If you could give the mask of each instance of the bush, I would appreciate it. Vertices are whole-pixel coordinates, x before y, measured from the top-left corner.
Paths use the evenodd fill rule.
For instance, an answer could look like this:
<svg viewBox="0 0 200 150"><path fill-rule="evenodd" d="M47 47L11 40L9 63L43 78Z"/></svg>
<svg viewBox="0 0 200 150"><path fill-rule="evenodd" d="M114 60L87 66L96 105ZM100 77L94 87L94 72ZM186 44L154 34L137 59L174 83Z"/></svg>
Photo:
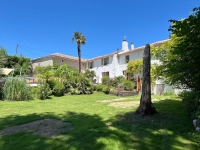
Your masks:
<svg viewBox="0 0 200 150"><path fill-rule="evenodd" d="M110 87L108 86L104 86L102 92L106 93L104 94L109 94L110 90Z"/></svg>
<svg viewBox="0 0 200 150"><path fill-rule="evenodd" d="M4 99L3 98L3 87L5 83L5 79L2 79L1 77L0 82L0 100Z"/></svg>
<svg viewBox="0 0 200 150"><path fill-rule="evenodd" d="M0 100L4 99L3 98L3 90L2 92L3 88L0 84Z"/></svg>
<svg viewBox="0 0 200 150"><path fill-rule="evenodd" d="M195 112L195 117L197 120L197 126L200 127L200 107L198 107L196 114Z"/></svg>
<svg viewBox="0 0 200 150"><path fill-rule="evenodd" d="M112 80L111 85L112 86L118 88L116 87L120 87L118 86L123 83L125 80L126 79L122 76L117 76L119 77L116 77Z"/></svg>
<svg viewBox="0 0 200 150"><path fill-rule="evenodd" d="M39 99L43 100L48 98L52 93L51 88L50 90L49 84L45 83L41 83L39 87L38 88L38 95L37 95Z"/></svg>
<svg viewBox="0 0 200 150"><path fill-rule="evenodd" d="M103 90L104 86L105 85L99 84L95 85L94 84L94 89L99 92L101 92Z"/></svg>
<svg viewBox="0 0 200 150"><path fill-rule="evenodd" d="M172 91L167 91L163 94L166 96L174 95L174 92Z"/></svg>
<svg viewBox="0 0 200 150"><path fill-rule="evenodd" d="M28 100L32 99L32 95L31 88L29 85L28 86L25 79L18 77L9 77L11 78L7 78L5 84L3 88L3 99L13 101L19 101Z"/></svg>
<svg viewBox="0 0 200 150"><path fill-rule="evenodd" d="M33 96L36 97L37 97L38 91L38 87L32 87L31 91Z"/></svg>
<svg viewBox="0 0 200 150"><path fill-rule="evenodd" d="M64 94L64 85L61 83L57 81L58 82L53 82L55 83L52 94L55 96L63 96Z"/></svg>
<svg viewBox="0 0 200 150"><path fill-rule="evenodd" d="M55 85L56 85L56 81L54 80L48 80L48 82L46 83L48 83L51 90L53 90Z"/></svg>
<svg viewBox="0 0 200 150"><path fill-rule="evenodd" d="M81 74L79 75L73 76L69 79L65 81L64 82L65 92L69 94L75 95L84 94L92 94L93 92L93 83L88 79L82 75Z"/></svg>
<svg viewBox="0 0 200 150"><path fill-rule="evenodd" d="M126 79L123 83L124 90L128 91L132 91L134 88L134 83L131 81L127 80Z"/></svg>
<svg viewBox="0 0 200 150"><path fill-rule="evenodd" d="M110 78L107 76L106 76L102 77L101 81L102 79L102 84L105 85L110 85Z"/></svg>
<svg viewBox="0 0 200 150"><path fill-rule="evenodd" d="M197 112L199 105L200 100L200 96L199 92L189 91L184 91L179 94L179 95L182 99L185 112L190 116L193 117L195 117L195 113Z"/></svg>

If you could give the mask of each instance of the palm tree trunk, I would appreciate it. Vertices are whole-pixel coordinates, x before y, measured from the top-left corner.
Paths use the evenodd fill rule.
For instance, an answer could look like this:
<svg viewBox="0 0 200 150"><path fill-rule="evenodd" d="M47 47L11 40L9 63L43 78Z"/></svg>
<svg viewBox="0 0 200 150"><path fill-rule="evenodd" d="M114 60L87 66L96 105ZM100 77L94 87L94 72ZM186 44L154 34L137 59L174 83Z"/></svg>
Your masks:
<svg viewBox="0 0 200 150"><path fill-rule="evenodd" d="M78 52L79 64L79 74L81 71L81 52L80 45L78 45Z"/></svg>

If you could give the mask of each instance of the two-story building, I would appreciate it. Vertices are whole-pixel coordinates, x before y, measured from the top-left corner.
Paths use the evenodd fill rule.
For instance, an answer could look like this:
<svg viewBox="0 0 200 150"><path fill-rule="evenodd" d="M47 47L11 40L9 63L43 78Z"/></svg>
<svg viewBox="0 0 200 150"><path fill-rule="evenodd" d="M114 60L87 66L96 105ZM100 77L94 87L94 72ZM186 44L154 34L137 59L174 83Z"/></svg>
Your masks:
<svg viewBox="0 0 200 150"><path fill-rule="evenodd" d="M126 72L127 66L128 61L133 61L137 59L142 59L145 46L143 46L136 48L134 47L134 43L131 43L130 49L128 46L128 43L125 38L124 38L122 42L122 48L121 50L117 50L109 54L89 59L81 59L81 69L83 73L86 69L93 70L94 70L96 74L96 83L101 83L101 81L102 77L107 76L111 78L113 78L119 76L123 76L128 79L137 78L135 77L139 75L134 75L133 77L129 76ZM31 60L33 69L38 65L42 66L53 65L53 62L56 62L58 65L67 64L71 67L74 68L78 69L78 58L62 54L56 53L57 54L53 54L39 58ZM153 91L156 95L157 94L164 92L163 88L165 84L164 84L160 81L156 81L156 85L154 86ZM168 40L162 40L164 41L160 41L150 44L153 45L158 46L163 43L167 41ZM152 57L151 58L151 63L159 63L159 61ZM173 92L175 91L170 87L166 85L165 87L168 87L168 91Z"/></svg>
<svg viewBox="0 0 200 150"><path fill-rule="evenodd" d="M145 46L134 48L134 43L131 43L131 46L129 50L128 43L125 38L122 42L122 49L114 52L113 53L102 56L101 56L87 60L87 65L86 69L94 70L96 74L97 82L100 83L101 83L101 78L104 76L108 76L111 78L113 78L117 76L125 76L126 78L130 78L126 72L127 67L127 63L130 61L132 61L143 58L143 54ZM162 41L157 42L150 44L153 45L157 45L157 46L168 40L164 40ZM159 61L152 57L151 59L151 63L158 63Z"/></svg>

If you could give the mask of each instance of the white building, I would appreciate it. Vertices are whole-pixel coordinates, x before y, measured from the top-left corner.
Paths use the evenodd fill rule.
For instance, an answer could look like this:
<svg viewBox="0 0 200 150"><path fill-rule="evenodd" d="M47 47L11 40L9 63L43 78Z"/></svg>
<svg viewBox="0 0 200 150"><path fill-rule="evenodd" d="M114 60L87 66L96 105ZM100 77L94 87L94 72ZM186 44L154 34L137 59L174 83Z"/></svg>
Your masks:
<svg viewBox="0 0 200 150"><path fill-rule="evenodd" d="M122 42L122 49L106 55L93 58L89 59L82 59L82 64L81 68L83 72L85 70L87 69L94 70L96 74L96 82L101 84L101 80L103 76L108 76L112 78L119 76L124 76L127 78L126 70L127 68L127 64L129 61L133 61L137 59L142 59L145 46L134 48L134 43L131 43L130 49L128 46L128 43L125 38L124 38ZM78 69L78 58L62 54L57 53L51 55L39 58L32 60L32 62L33 70L36 66L41 65L39 66L53 65L53 62L60 64L58 65L67 64L71 67ZM153 90L155 94L162 94L158 92L162 91L165 92L163 88L164 84L160 81L156 81L156 85ZM167 41L168 40L162 40L164 41L160 41L150 44L153 45L158 46L163 43ZM158 63L159 61L152 57L151 59L151 63Z"/></svg>
<svg viewBox="0 0 200 150"><path fill-rule="evenodd" d="M108 76L111 78L113 78L117 76L125 76L126 78L127 74L125 72L127 68L127 64L129 61L133 61L137 59L142 59L145 46L134 48L134 44L132 43L131 42L131 47L129 50L128 45L128 43L125 38L122 42L122 49L107 55L101 56L87 60L87 65L86 69L94 70L96 72L97 80L98 83L101 83L101 78L104 76ZM161 41L150 44L152 45L157 45L157 46L168 40L163 40L165 41ZM158 63L158 59L157 61L155 58L151 58L151 63Z"/></svg>
<svg viewBox="0 0 200 150"><path fill-rule="evenodd" d="M76 57L66 55L58 53L54 53L56 54L53 54L46 56L38 58L31 60L32 64L32 67L33 69L38 66L49 66L47 65L53 66L53 62L57 63L59 65L68 64L70 67L78 69L79 65L78 62L78 58ZM87 60L85 59L81 59L81 69L83 72L86 68L86 64Z"/></svg>

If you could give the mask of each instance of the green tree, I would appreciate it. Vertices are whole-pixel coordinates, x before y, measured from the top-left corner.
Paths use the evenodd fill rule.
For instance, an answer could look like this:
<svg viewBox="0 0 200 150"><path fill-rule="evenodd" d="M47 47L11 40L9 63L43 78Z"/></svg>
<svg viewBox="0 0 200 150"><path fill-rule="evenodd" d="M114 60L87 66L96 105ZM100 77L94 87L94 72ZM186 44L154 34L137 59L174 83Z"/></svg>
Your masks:
<svg viewBox="0 0 200 150"><path fill-rule="evenodd" d="M14 74L13 74L14 76L19 75L26 75L30 73L32 73L32 68L31 63L29 58L23 57L22 55L20 56L7 56L7 60L5 64L5 67L8 68L14 68Z"/></svg>
<svg viewBox="0 0 200 150"><path fill-rule="evenodd" d="M142 59L138 59L134 61L129 61L128 63L126 72L129 73L133 75L134 74L139 75L137 74L142 74L143 61ZM155 85L156 78L157 79L161 79L160 75L158 71L160 71L159 66L160 68L159 64L158 64L154 63L156 64L151 64L151 85ZM157 50L158 48L159 47L154 47L156 46L152 47Z"/></svg>
<svg viewBox="0 0 200 150"><path fill-rule="evenodd" d="M35 75L46 80L47 83L49 79L54 75L54 71L52 66L37 66L34 70L34 72L37 74Z"/></svg>
<svg viewBox="0 0 200 150"><path fill-rule="evenodd" d="M74 42L75 39L77 43L78 54L79 62L79 74L81 71L81 45L84 45L86 42L86 38L83 34L79 32L75 32L72 38L72 42Z"/></svg>
<svg viewBox="0 0 200 150"><path fill-rule="evenodd" d="M152 55L160 60L160 64L157 67L157 77L162 77L165 82L180 88L189 88L200 92L200 70L199 66L200 62L200 52L199 54L200 46L200 7L198 8L194 8L192 13L188 16L190 17L180 20L169 20L172 24L169 29L171 33L170 40L158 47L152 47Z"/></svg>
<svg viewBox="0 0 200 150"><path fill-rule="evenodd" d="M84 72L84 76L90 79L93 79L96 75L95 71L94 70L90 70L88 69Z"/></svg>
<svg viewBox="0 0 200 150"><path fill-rule="evenodd" d="M66 64L59 66L54 72L54 76L61 79L68 79L73 76L78 74L78 71L75 69L70 67Z"/></svg>
<svg viewBox="0 0 200 150"><path fill-rule="evenodd" d="M143 63L142 59L138 59L134 61L129 61L128 63L126 72L132 74L132 75L135 74L141 74L142 70Z"/></svg>
<svg viewBox="0 0 200 150"><path fill-rule="evenodd" d="M7 52L5 48L1 47L0 48L0 68L6 67L5 66L5 64L7 60Z"/></svg>

